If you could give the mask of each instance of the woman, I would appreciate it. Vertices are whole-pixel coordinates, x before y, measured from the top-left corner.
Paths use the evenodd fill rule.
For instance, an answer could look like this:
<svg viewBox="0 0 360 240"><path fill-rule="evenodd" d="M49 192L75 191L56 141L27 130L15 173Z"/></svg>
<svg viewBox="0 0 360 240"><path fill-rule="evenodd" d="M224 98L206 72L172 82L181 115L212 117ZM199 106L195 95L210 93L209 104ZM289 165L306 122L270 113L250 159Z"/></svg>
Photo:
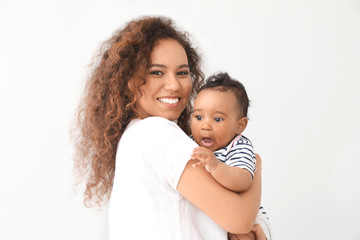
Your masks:
<svg viewBox="0 0 360 240"><path fill-rule="evenodd" d="M190 103L203 81L203 74L200 67L200 58L196 50L192 48L187 35L177 30L170 19L145 17L130 22L105 43L99 54L100 60L89 79L84 97L79 109L78 128L76 168L80 173L88 174L85 196L85 204L95 202L99 204L106 202L112 192L110 206L110 239L146 238L155 239L227 239L226 231L241 234L249 233L253 228L255 217L260 204L261 184L261 162L259 158L254 182L248 192L238 194L230 191L219 185L203 168L192 168L193 160L189 160L192 149L197 146L189 137L189 119L192 109Z"/></svg>

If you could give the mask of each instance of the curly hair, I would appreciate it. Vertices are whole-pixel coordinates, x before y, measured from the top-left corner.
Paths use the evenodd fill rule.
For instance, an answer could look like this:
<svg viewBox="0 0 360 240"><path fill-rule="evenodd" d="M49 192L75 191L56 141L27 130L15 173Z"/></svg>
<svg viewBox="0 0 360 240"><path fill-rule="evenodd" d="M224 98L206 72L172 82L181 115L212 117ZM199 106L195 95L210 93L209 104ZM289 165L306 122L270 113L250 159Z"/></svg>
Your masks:
<svg viewBox="0 0 360 240"><path fill-rule="evenodd" d="M75 143L75 150L74 161L75 173L81 181L85 180L86 186L85 191L84 204L89 207L95 203L100 206L108 201L111 193L115 171L115 161L117 145L127 125L132 119L137 117L136 103L141 96L140 87L145 84L145 76L150 63L151 50L156 42L161 39L171 38L179 42L186 52L193 85L189 103L178 119L178 124L181 129L188 134L190 133L189 120L192 109L191 103L203 82L204 75L201 69L201 57L197 50L191 45L188 33L183 32L176 28L172 20L164 17L144 17L127 22L126 26L114 33L112 37L103 43L95 57L96 61L91 66L91 72L87 80L85 91L78 107L72 136Z"/></svg>

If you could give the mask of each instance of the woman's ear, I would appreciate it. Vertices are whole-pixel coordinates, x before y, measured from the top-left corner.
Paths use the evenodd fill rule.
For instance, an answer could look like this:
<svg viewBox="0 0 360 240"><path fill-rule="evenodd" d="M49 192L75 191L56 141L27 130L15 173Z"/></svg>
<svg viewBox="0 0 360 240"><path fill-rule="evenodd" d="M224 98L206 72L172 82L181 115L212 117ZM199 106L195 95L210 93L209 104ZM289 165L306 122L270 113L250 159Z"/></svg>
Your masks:
<svg viewBox="0 0 360 240"><path fill-rule="evenodd" d="M248 121L248 118L247 117L243 117L239 119L237 125L236 134L238 135L242 133L245 129L247 125Z"/></svg>

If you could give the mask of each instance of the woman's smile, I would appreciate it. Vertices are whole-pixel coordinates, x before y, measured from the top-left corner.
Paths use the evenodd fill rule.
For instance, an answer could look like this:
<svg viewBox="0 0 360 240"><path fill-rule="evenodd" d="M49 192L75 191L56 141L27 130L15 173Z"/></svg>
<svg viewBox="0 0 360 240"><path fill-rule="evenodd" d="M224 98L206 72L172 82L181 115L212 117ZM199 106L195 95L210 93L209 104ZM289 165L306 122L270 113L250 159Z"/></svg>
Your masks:
<svg viewBox="0 0 360 240"><path fill-rule="evenodd" d="M159 101L163 103L167 104L171 106L177 106L179 102L180 98L176 97L176 98L165 97L167 98L158 98Z"/></svg>

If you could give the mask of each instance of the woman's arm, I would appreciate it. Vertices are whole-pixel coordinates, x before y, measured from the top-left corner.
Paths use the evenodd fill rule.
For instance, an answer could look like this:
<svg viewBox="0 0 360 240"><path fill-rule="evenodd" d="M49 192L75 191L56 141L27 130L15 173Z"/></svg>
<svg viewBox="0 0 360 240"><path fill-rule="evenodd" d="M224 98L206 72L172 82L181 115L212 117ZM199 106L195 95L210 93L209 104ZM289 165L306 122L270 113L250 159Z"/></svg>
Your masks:
<svg viewBox="0 0 360 240"><path fill-rule="evenodd" d="M248 191L238 194L227 189L222 186L203 168L194 168L191 166L197 162L191 159L187 164L182 174L177 186L178 191L186 198L204 212L224 229L229 232L239 234L249 233L253 228L255 219L260 205L261 193L261 161L260 156L256 155L257 160L256 164L257 170L255 173L255 177Z"/></svg>

